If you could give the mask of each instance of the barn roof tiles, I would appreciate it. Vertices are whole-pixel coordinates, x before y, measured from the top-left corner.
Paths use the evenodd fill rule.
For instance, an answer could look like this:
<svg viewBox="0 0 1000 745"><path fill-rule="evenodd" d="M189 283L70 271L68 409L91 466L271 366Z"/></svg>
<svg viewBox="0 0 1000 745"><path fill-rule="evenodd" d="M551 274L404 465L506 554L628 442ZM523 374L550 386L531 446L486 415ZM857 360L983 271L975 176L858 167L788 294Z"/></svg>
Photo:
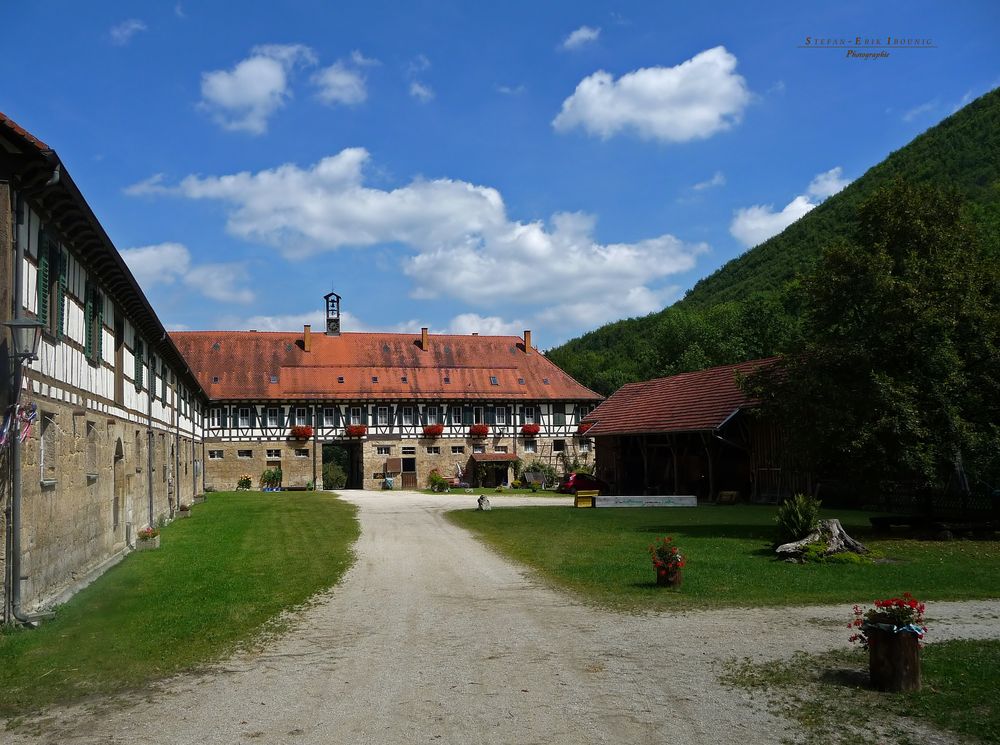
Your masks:
<svg viewBox="0 0 1000 745"><path fill-rule="evenodd" d="M768 358L625 385L585 417L584 422L593 422L593 426L587 431L587 436L714 431L740 409L754 403L738 386L737 380L761 367L773 364L777 358Z"/></svg>

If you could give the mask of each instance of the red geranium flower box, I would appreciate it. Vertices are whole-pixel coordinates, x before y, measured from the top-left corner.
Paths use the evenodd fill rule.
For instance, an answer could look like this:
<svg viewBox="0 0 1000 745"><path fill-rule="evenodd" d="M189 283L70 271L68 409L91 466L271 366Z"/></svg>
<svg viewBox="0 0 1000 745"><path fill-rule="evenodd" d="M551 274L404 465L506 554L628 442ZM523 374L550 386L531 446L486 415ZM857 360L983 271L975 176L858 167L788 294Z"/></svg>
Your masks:
<svg viewBox="0 0 1000 745"><path fill-rule="evenodd" d="M489 433L489 426L485 424L474 424L470 426L469 432L470 436L475 437L486 437Z"/></svg>
<svg viewBox="0 0 1000 745"><path fill-rule="evenodd" d="M366 425L356 424L354 425L348 425L346 428L346 435L349 437L358 437L365 436L367 431Z"/></svg>
<svg viewBox="0 0 1000 745"><path fill-rule="evenodd" d="M444 429L444 425L440 424L431 424L423 426L423 432L426 437L437 437L443 434Z"/></svg>
<svg viewBox="0 0 1000 745"><path fill-rule="evenodd" d="M536 424L524 424L521 429L522 434L527 435L537 435L540 431L540 425Z"/></svg>
<svg viewBox="0 0 1000 745"><path fill-rule="evenodd" d="M291 437L294 439L309 439L313 434L313 429L311 426L303 425L292 426L291 433Z"/></svg>
<svg viewBox="0 0 1000 745"><path fill-rule="evenodd" d="M592 428L594 422L583 422L578 425L577 430L577 434L584 434Z"/></svg>

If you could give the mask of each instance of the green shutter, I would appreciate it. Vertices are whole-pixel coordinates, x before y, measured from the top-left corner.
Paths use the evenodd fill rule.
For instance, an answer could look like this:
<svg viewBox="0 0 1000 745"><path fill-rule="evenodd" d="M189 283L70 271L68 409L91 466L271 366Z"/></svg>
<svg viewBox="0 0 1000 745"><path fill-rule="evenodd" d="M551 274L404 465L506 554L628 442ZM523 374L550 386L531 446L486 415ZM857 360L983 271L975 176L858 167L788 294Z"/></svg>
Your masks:
<svg viewBox="0 0 1000 745"><path fill-rule="evenodd" d="M473 410L471 406L463 406L463 424L468 425L473 424Z"/></svg>
<svg viewBox="0 0 1000 745"><path fill-rule="evenodd" d="M64 336L66 305L68 264L68 257L61 249L58 253L59 260L58 264L59 268L58 289L58 312L56 336L60 339Z"/></svg>
<svg viewBox="0 0 1000 745"><path fill-rule="evenodd" d="M85 295L85 355L87 359L92 360L94 356L93 319L96 311L94 305L94 292L92 287L88 281L86 286Z"/></svg>
<svg viewBox="0 0 1000 745"><path fill-rule="evenodd" d="M134 382L136 390L139 391L142 389L143 379L143 344L141 340L137 338L135 340L135 348L134 359L135 363L134 376Z"/></svg>
<svg viewBox="0 0 1000 745"><path fill-rule="evenodd" d="M48 326L49 294L50 290L49 279L50 270L49 263L49 242L45 232L39 232L38 260L37 295L37 308L36 317L44 326Z"/></svg>
<svg viewBox="0 0 1000 745"><path fill-rule="evenodd" d="M101 364L103 357L104 299L102 295L95 290L96 322L96 361Z"/></svg>

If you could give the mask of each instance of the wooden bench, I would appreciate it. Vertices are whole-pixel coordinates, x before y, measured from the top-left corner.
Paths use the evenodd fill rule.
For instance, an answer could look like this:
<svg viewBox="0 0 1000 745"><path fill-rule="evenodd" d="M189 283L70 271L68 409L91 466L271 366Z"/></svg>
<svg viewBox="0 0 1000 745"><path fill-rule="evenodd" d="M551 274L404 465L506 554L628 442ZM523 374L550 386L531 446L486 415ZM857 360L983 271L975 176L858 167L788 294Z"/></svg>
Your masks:
<svg viewBox="0 0 1000 745"><path fill-rule="evenodd" d="M524 472L522 475L522 480L528 484L532 488L540 487L545 490L546 486L545 475L540 472Z"/></svg>

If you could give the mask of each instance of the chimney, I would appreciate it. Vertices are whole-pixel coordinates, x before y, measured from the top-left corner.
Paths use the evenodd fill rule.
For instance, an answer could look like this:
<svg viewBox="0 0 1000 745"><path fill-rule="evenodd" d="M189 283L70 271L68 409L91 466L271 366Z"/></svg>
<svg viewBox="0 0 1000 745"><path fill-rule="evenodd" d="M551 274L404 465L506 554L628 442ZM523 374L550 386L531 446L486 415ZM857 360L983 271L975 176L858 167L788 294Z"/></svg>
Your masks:
<svg viewBox="0 0 1000 745"><path fill-rule="evenodd" d="M426 327L421 327L421 349L424 351L428 351L429 345L429 329Z"/></svg>
<svg viewBox="0 0 1000 745"><path fill-rule="evenodd" d="M532 333L531 330L524 330L524 346L526 354L530 354L531 350L531 345L532 341L531 336Z"/></svg>
<svg viewBox="0 0 1000 745"><path fill-rule="evenodd" d="M311 351L311 324L305 324L303 334L303 348L306 353Z"/></svg>

